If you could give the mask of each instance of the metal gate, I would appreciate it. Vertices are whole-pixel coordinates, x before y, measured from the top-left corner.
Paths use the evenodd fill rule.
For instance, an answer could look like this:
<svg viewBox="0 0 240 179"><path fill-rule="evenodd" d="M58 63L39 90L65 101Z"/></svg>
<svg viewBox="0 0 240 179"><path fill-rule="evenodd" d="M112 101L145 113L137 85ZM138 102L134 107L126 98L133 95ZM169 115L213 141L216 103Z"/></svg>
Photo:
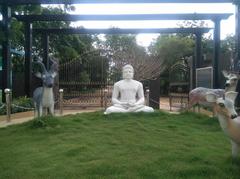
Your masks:
<svg viewBox="0 0 240 179"><path fill-rule="evenodd" d="M80 108L95 107L103 107L106 102L108 106L111 102L112 87L115 81L120 80L116 76L116 72L114 75L110 72L109 63L107 58L97 56L99 57L92 57L88 61L78 60L72 60L66 61L60 65L59 70L59 88L64 89L63 102L64 107L68 107L72 108L76 107Z"/></svg>
<svg viewBox="0 0 240 179"><path fill-rule="evenodd" d="M190 78L189 80L190 74L190 69L187 63L183 60L183 61L178 62L171 67L169 73L169 99L170 109L171 111L173 107L176 108L186 108L188 105L188 96L190 85Z"/></svg>

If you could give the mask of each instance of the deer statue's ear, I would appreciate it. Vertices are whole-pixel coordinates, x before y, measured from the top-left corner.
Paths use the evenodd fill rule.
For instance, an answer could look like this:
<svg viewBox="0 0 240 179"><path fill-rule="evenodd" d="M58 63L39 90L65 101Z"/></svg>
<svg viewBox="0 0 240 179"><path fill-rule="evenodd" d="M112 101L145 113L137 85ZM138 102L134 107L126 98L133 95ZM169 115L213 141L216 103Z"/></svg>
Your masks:
<svg viewBox="0 0 240 179"><path fill-rule="evenodd" d="M53 78L56 77L57 73L55 72L53 72L52 75Z"/></svg>
<svg viewBox="0 0 240 179"><path fill-rule="evenodd" d="M238 92L230 91L225 93L225 97L233 101L234 102L238 94Z"/></svg>
<svg viewBox="0 0 240 179"><path fill-rule="evenodd" d="M207 93L206 96L206 100L209 102L216 102L217 98L217 96L213 93Z"/></svg>
<svg viewBox="0 0 240 179"><path fill-rule="evenodd" d="M53 58L48 59L52 62L52 65L50 67L50 71L53 73L58 71L58 64L56 58L54 61Z"/></svg>
<svg viewBox="0 0 240 179"><path fill-rule="evenodd" d="M228 78L229 73L225 70L223 70L222 73L225 78Z"/></svg>
<svg viewBox="0 0 240 179"><path fill-rule="evenodd" d="M39 72L36 72L35 75L36 77L41 78L42 76L43 75Z"/></svg>

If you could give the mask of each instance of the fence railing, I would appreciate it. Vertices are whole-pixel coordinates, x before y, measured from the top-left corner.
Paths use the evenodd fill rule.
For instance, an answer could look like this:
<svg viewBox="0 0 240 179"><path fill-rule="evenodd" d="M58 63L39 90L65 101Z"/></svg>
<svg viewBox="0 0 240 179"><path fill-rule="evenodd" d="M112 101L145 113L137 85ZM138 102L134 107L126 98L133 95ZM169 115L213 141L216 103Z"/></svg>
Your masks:
<svg viewBox="0 0 240 179"><path fill-rule="evenodd" d="M1 107L0 105L0 110L4 108L5 106L6 110L6 120L7 122L11 122L11 113L12 115L11 107L13 107L26 110L35 110L35 108L28 107L22 106L16 105L18 104L13 104L11 98L12 94L11 96L11 90L9 89L5 89L4 91L5 95L5 99L6 103L3 103ZM59 108L59 114L62 115L63 115L63 89L59 89L59 100L58 100L53 103L58 104Z"/></svg>
<svg viewBox="0 0 240 179"><path fill-rule="evenodd" d="M0 105L0 110L5 107L6 109L6 120L7 122L11 122L11 113L12 115L11 107L19 108L20 109L31 110L35 110L35 108L28 107L22 106L16 105L18 104L13 104L11 98L11 91L10 89L6 89L4 90L5 94L5 99L6 103L1 106ZM59 98L56 102L55 100L55 104L58 104L59 108L59 114L62 115L63 115L63 89L59 89ZM107 105L108 100L107 96L108 90L104 90L104 107L105 111L108 106ZM147 90L146 93L146 105L149 105L149 90Z"/></svg>

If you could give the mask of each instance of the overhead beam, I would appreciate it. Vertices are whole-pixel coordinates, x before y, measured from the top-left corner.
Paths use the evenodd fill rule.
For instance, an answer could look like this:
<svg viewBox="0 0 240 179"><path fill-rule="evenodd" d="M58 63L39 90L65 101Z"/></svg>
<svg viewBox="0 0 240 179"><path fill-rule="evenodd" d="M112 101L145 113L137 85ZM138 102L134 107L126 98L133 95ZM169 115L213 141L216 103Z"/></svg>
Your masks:
<svg viewBox="0 0 240 179"><path fill-rule="evenodd" d="M11 81L12 83L11 76L11 64L12 66L10 50L11 46L10 34L11 22L11 8L5 5L1 7L3 19L2 23L2 27L3 37L4 37L2 41L2 59L3 57L2 64L2 87L1 85L2 91L2 102L5 102L5 95L4 91L6 88L11 89L12 87Z"/></svg>
<svg viewBox="0 0 240 179"><path fill-rule="evenodd" d="M104 21L133 20L205 20L224 19L228 19L234 13L217 13L213 14L209 13L190 13L186 14L132 14L112 15L76 15L64 14L58 15L54 14L34 15L13 15L17 20L22 21L34 22L35 21Z"/></svg>
<svg viewBox="0 0 240 179"><path fill-rule="evenodd" d="M231 3L234 1L232 0L0 0L0 2L1 4L6 3L9 5L17 5L36 4L94 4L119 3Z"/></svg>
<svg viewBox="0 0 240 179"><path fill-rule="evenodd" d="M220 34L220 20L216 20L214 23L214 51L213 64L212 62L213 66L213 88L215 88L215 89L220 87L219 84L219 77L221 74L219 70L219 64L222 63L218 60L220 60L220 49L221 45Z"/></svg>
<svg viewBox="0 0 240 179"><path fill-rule="evenodd" d="M24 91L25 89L25 94L27 97L31 97L32 95L32 24L28 22L26 23L25 24L25 47L24 45L25 53L25 69L24 73L25 77L25 86Z"/></svg>
<svg viewBox="0 0 240 179"><path fill-rule="evenodd" d="M145 29L120 29L116 28L112 29L93 29L77 28L73 28L61 29L55 28L47 29L43 28L41 29L33 29L33 32L36 33L42 33L65 34L129 34L148 33L194 33L192 34L199 33L205 33L209 32L212 28L167 28Z"/></svg>

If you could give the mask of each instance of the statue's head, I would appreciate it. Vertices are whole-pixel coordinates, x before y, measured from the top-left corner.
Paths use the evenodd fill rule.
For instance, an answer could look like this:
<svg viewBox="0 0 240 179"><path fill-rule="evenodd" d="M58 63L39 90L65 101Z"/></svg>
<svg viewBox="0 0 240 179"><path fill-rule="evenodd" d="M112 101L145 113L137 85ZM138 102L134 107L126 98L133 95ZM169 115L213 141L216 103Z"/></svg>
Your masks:
<svg viewBox="0 0 240 179"><path fill-rule="evenodd" d="M125 65L122 69L123 80L124 79L133 79L134 74L134 70L132 66L128 64L129 65Z"/></svg>

